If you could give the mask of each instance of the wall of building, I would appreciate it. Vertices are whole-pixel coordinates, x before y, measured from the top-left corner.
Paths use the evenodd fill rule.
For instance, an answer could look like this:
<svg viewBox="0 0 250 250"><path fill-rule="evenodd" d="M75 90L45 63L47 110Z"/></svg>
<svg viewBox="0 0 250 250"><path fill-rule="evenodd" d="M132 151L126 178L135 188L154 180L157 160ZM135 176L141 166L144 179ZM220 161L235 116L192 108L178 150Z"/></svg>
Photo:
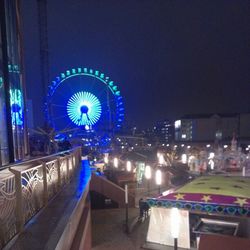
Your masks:
<svg viewBox="0 0 250 250"><path fill-rule="evenodd" d="M240 117L240 124L239 133L241 138L249 138L250 140L250 113L246 113L248 114L241 114Z"/></svg>
<svg viewBox="0 0 250 250"><path fill-rule="evenodd" d="M250 138L250 114L220 115L214 114L216 115L212 115L205 117L195 117L184 118L180 120L176 123L175 130L175 140L178 141L198 141L196 142L203 141L219 141L223 140L225 141L230 140L234 134L239 138L245 139Z"/></svg>
<svg viewBox="0 0 250 250"><path fill-rule="evenodd" d="M154 133L156 137L157 137L160 144L166 144L172 142L174 139L174 128L173 124L169 121L167 120L163 120L165 121L161 121L157 122L157 123L154 128Z"/></svg>
<svg viewBox="0 0 250 250"><path fill-rule="evenodd" d="M216 127L216 120L213 118L209 118L211 119L196 119L194 120L193 133L193 140L196 141L211 141L215 139Z"/></svg>
<svg viewBox="0 0 250 250"><path fill-rule="evenodd" d="M0 131L1 160L0 165L5 165L11 162L23 159L28 152L25 110L25 97L22 56L22 49L21 44L22 40L20 26L21 26L20 21L19 0L0 0L0 80L0 95L1 99L0 104L0 116L1 120Z"/></svg>

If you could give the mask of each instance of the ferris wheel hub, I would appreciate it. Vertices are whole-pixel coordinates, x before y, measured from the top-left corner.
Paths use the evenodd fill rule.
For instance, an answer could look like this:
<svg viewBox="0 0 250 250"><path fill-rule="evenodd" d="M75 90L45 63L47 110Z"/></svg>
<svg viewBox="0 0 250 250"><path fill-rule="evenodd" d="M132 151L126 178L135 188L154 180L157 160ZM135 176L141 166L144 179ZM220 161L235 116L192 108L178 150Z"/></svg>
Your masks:
<svg viewBox="0 0 250 250"><path fill-rule="evenodd" d="M87 105L82 105L80 108L81 113L86 114L88 113L89 109Z"/></svg>

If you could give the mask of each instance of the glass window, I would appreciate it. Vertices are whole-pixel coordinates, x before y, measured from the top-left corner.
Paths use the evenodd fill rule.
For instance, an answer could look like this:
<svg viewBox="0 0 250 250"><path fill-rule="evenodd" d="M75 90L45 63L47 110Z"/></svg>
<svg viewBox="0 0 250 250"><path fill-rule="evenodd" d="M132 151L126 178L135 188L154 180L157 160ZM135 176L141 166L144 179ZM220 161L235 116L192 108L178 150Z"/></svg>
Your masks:
<svg viewBox="0 0 250 250"><path fill-rule="evenodd" d="M18 1L12 0L6 0L2 2L4 6L5 16L6 34L0 30L0 122L0 149L1 153L0 166L8 164L10 161L9 152L11 152L9 146L13 144L8 142L8 127L12 127L14 160L20 160L24 158L25 139L26 139L24 127L24 101L23 80L21 58L20 34L19 27L20 26L18 8ZM6 107L6 90L7 86L10 100L10 106ZM11 121L7 121L5 112L9 110L11 114ZM8 70L8 76L5 80L4 69ZM2 42L6 40L7 42L7 49Z"/></svg>
<svg viewBox="0 0 250 250"><path fill-rule="evenodd" d="M0 153L0 168L2 164L3 165L7 165L5 164L9 163L8 150L8 144L6 116L5 96L4 91L4 87L3 68L3 58L2 47L2 43L1 26L0 28L0 122Z"/></svg>
<svg viewBox="0 0 250 250"><path fill-rule="evenodd" d="M16 1L13 0L9 1L5 1L6 5L6 24L7 28L8 60L9 79L10 93L10 99L12 122L13 137L14 151L15 160L19 160L24 158L24 122L23 118L24 110L24 105L22 85L22 77L20 69L21 62L20 53L20 32L18 29L20 24L18 22L17 17L18 15L17 10Z"/></svg>

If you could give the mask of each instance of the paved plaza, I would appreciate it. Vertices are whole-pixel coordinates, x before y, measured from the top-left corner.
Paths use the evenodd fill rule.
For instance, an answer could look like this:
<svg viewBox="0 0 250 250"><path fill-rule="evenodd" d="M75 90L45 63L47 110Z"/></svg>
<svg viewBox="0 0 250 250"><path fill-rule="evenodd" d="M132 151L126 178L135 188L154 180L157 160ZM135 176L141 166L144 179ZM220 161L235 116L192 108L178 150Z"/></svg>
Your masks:
<svg viewBox="0 0 250 250"><path fill-rule="evenodd" d="M93 210L91 214L92 220L92 249L95 250L133 250L140 249L145 244L149 219L148 218L141 222L137 223L139 212L139 208L129 208L129 220L130 230L129 234L125 233L125 209L111 209L97 210Z"/></svg>
<svg viewBox="0 0 250 250"><path fill-rule="evenodd" d="M96 210L92 210L92 250L135 250L139 249L158 250L173 250L173 247L169 246L150 243L146 243L147 232L149 223L149 217L138 222L139 208L129 208L129 234L125 233L125 228L124 224L125 220L125 209L112 209Z"/></svg>

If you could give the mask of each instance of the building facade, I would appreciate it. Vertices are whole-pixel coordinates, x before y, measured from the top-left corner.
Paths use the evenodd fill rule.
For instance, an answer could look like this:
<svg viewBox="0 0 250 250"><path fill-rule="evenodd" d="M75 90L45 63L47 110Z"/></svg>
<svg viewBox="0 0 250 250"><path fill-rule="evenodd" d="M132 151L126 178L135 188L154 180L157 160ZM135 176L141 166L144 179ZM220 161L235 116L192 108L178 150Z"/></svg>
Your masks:
<svg viewBox="0 0 250 250"><path fill-rule="evenodd" d="M227 141L231 140L234 133L238 139L246 140L250 140L250 113L246 114L215 114L193 115L188 115L184 116L180 119L175 121L175 141L181 141L198 142L207 141L214 142Z"/></svg>
<svg viewBox="0 0 250 250"><path fill-rule="evenodd" d="M154 128L154 133L157 137L159 141L160 144L166 144L171 143L174 139L174 128L171 122L167 120L163 120L158 122L157 123Z"/></svg>
<svg viewBox="0 0 250 250"><path fill-rule="evenodd" d="M16 0L0 0L0 122L0 149L1 153L0 166L6 165L13 162L23 159L28 153L27 136L25 110L25 98L23 70L22 55L22 49L21 45L22 41L21 35L20 12L20 1Z"/></svg>

